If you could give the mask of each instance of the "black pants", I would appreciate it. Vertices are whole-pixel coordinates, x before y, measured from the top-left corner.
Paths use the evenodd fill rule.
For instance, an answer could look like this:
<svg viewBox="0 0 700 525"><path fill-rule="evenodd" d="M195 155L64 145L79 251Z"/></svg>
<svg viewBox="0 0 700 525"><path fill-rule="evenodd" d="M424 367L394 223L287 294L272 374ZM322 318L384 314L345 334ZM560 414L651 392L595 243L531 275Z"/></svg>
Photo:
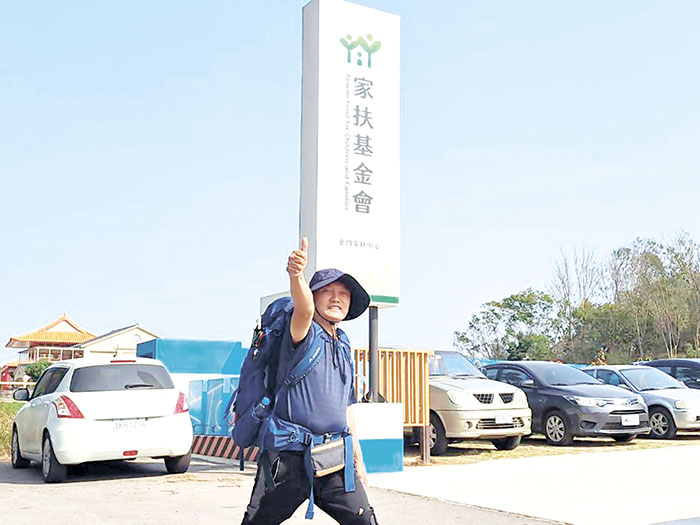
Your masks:
<svg viewBox="0 0 700 525"><path fill-rule="evenodd" d="M310 491L309 481L305 472L303 454L292 452L266 452L269 462L269 470L263 466L264 462L260 461L250 502L245 513L242 524L276 525L281 523L292 516L297 508L309 497ZM365 492L357 476L355 480L356 490L352 492L345 492L344 473L340 471L314 480L314 503L338 522L344 525L364 524L369 525L377 525L373 510L370 506ZM272 483L266 488L265 475L272 475Z"/></svg>

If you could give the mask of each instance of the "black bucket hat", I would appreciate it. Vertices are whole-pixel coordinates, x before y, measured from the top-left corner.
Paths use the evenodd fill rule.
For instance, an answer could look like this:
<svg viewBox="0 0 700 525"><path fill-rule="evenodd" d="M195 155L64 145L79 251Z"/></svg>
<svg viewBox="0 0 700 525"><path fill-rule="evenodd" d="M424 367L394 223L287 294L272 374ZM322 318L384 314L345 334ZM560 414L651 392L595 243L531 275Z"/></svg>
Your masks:
<svg viewBox="0 0 700 525"><path fill-rule="evenodd" d="M348 313L344 320L351 320L360 316L366 310L370 303L370 298L368 294L355 278L336 269L323 269L315 272L309 284L311 291L314 292L334 282L339 282L345 285L349 290L351 295L351 299Z"/></svg>

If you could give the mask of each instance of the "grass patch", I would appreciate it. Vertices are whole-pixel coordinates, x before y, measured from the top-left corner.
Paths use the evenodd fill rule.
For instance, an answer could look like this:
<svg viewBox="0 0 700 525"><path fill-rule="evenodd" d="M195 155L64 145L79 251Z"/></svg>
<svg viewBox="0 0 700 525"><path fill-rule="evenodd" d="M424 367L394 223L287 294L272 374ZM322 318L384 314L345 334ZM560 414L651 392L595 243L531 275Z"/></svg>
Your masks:
<svg viewBox="0 0 700 525"><path fill-rule="evenodd" d="M547 445L543 436L536 435L523 439L522 443L515 449L510 451L499 451L488 441L466 441L450 444L446 453L441 456L431 456L431 465L441 465L470 464L493 459L507 459L578 453L647 449L673 446L700 445L700 432L679 432L674 439L666 440L660 440L641 437L627 443L617 443L610 438L576 438L571 446L561 447ZM421 465L419 447L414 445L404 447L404 466L416 466Z"/></svg>
<svg viewBox="0 0 700 525"><path fill-rule="evenodd" d="M11 447L11 436L12 422L15 415L23 405L23 403L0 401L0 459L7 459L10 457Z"/></svg>

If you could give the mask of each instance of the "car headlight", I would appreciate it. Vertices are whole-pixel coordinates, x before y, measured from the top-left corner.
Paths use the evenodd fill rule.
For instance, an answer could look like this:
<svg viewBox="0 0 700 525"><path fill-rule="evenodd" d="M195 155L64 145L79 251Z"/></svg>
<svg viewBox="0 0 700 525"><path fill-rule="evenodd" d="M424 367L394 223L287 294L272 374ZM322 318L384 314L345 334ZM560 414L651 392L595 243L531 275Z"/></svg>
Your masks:
<svg viewBox="0 0 700 525"><path fill-rule="evenodd" d="M527 403L527 399L526 395L522 390L518 389L516 389L514 396L514 400L515 404L519 404L526 405Z"/></svg>
<svg viewBox="0 0 700 525"><path fill-rule="evenodd" d="M447 391L446 393L449 399L453 404L458 405L465 405L469 403L473 397L470 393L462 391Z"/></svg>
<svg viewBox="0 0 700 525"><path fill-rule="evenodd" d="M600 399L588 397L574 396L565 396L565 400L566 399L575 405L588 407L599 406L604 406L597 403L604 400Z"/></svg>
<svg viewBox="0 0 700 525"><path fill-rule="evenodd" d="M675 407L678 409L685 409L696 408L693 404L686 400L679 400L675 401Z"/></svg>

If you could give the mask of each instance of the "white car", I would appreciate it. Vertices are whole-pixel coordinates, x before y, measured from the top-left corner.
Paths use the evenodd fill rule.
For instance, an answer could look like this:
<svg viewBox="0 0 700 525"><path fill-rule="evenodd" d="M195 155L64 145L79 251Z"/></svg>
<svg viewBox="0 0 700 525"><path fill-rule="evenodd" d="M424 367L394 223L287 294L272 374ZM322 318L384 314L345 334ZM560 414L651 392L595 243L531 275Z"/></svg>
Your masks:
<svg viewBox="0 0 700 525"><path fill-rule="evenodd" d="M437 351L430 359L430 423L429 434L431 454L440 455L445 453L449 442L467 439L489 440L498 450L512 450L519 445L522 437L531 433L531 410L523 391L511 385L487 379L477 368L462 355L455 351Z"/></svg>
<svg viewBox="0 0 700 525"><path fill-rule="evenodd" d="M17 390L14 395L15 400L28 401L17 413L13 422L11 459L13 468L25 468L31 460L41 463L44 482L62 482L66 476L67 466L96 461L132 459L142 457L163 458L168 473L184 473L189 467L193 435L188 403L184 394L175 389L168 371L160 361L146 358L118 359L107 361L84 358L58 362L46 369L38 381L31 396L26 388Z"/></svg>

